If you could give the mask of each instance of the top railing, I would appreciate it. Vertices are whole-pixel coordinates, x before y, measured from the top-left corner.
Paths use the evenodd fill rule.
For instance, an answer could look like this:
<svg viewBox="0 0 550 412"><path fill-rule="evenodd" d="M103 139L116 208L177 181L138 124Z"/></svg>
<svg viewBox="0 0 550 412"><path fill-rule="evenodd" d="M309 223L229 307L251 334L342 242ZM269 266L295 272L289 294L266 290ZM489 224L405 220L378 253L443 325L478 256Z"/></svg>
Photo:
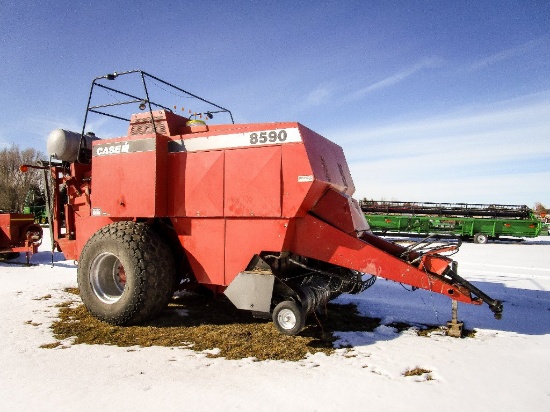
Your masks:
<svg viewBox="0 0 550 412"><path fill-rule="evenodd" d="M140 111L148 110L154 132L157 133L156 126L153 115L153 110L163 109L171 112L173 111L167 104L151 99L151 86L153 85L164 92L178 97L193 99L204 107L198 112L193 112L185 117L212 119L214 114L225 113L229 115L232 124L234 121L233 116L230 110L141 70L133 70L122 72L115 72L94 78L91 85L82 129L81 148L86 146L85 134L89 116L92 113L123 121L130 121L130 117L125 117L126 113L121 108L126 105L137 104ZM130 75L139 76L138 84L126 84L122 87L113 87L105 83ZM105 92L103 95L104 99L98 103L94 103L94 93L97 94L98 90ZM88 163L89 159L78 158L79 162Z"/></svg>

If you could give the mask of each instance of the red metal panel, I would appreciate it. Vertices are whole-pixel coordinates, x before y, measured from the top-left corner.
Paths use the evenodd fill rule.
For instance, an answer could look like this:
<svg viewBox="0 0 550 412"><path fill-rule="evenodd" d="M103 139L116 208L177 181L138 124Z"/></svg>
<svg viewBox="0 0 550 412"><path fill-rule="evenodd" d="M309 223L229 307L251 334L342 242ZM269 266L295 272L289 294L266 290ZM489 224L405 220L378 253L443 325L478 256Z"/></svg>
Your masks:
<svg viewBox="0 0 550 412"><path fill-rule="evenodd" d="M356 191L351 176L343 151L341 147L302 125L300 125L300 131L304 144L306 148L308 157L316 179L328 183L335 189L350 196Z"/></svg>
<svg viewBox="0 0 550 412"><path fill-rule="evenodd" d="M26 239L25 237L26 233L25 228L33 224L34 222L34 215L30 214L8 213L0 214L0 247L8 247L11 245L16 246L23 245Z"/></svg>
<svg viewBox="0 0 550 412"><path fill-rule="evenodd" d="M355 235L359 232L364 231L369 229L368 224L364 216L361 212L358 204L354 199L333 190L328 190L312 209L312 213L333 225L346 233Z"/></svg>
<svg viewBox="0 0 550 412"><path fill-rule="evenodd" d="M182 133L186 128L186 122L190 119L165 110L159 110L157 111L153 111L153 116L155 124L155 128L157 133L168 136L173 136ZM153 127L151 121L151 112L141 112L143 113L132 114L128 131L128 135L141 135L154 133Z"/></svg>
<svg viewBox="0 0 550 412"><path fill-rule="evenodd" d="M96 216L125 217L150 217L166 215L166 200L167 138L159 135L142 135L118 139L98 140L93 143L94 156L92 160L93 174L91 195L92 215ZM134 142L139 150L139 145L145 147L144 151L116 152L104 153L109 148L117 148Z"/></svg>
<svg viewBox="0 0 550 412"><path fill-rule="evenodd" d="M177 153L169 155L170 163L170 179L172 191L169 195L170 212L172 216L207 217L223 217L223 201L224 183L223 179L224 165L224 151L212 151L212 152L190 153Z"/></svg>
<svg viewBox="0 0 550 412"><path fill-rule="evenodd" d="M10 243L10 238L8 234L9 228L9 215L7 214L0 214L0 248L2 248L7 247Z"/></svg>
<svg viewBox="0 0 550 412"><path fill-rule="evenodd" d="M8 247L12 244L11 239L12 239L10 219L10 213L0 214L0 248Z"/></svg>
<svg viewBox="0 0 550 412"><path fill-rule="evenodd" d="M187 258L190 264L196 278L199 283L213 285L224 285L224 252L225 230L225 219L204 219L174 218L172 221L177 234L185 250Z"/></svg>
<svg viewBox="0 0 550 412"><path fill-rule="evenodd" d="M237 217L241 216L270 217L281 217L281 146L271 146L270 147L252 148L229 150L225 152L225 201L224 210L225 216Z"/></svg>
<svg viewBox="0 0 550 412"><path fill-rule="evenodd" d="M76 239L72 239L67 236L58 236L56 240L60 249L67 260L79 260L82 249L93 234L103 227L114 222L116 220L103 216L96 217L88 216L81 216L77 214L75 217L75 225L77 229L78 236L76 236Z"/></svg>
<svg viewBox="0 0 550 412"><path fill-rule="evenodd" d="M180 153L170 153L167 157L167 173L170 184L170 189L167 194L167 211L169 216L186 216L185 199L185 189L186 185L185 172L187 168L187 158L188 154L185 151Z"/></svg>
<svg viewBox="0 0 550 412"><path fill-rule="evenodd" d="M287 217L304 216L311 207L314 204L325 189L325 184L318 184L314 181L313 172L308 160L306 151L303 143L282 145L282 176L283 180L282 195L282 216Z"/></svg>
<svg viewBox="0 0 550 412"><path fill-rule="evenodd" d="M278 251L282 250L288 223L288 219L246 219L227 219L226 224L226 246L225 257L226 261L225 280L225 285L228 285L241 271L245 270L253 256L263 251Z"/></svg>

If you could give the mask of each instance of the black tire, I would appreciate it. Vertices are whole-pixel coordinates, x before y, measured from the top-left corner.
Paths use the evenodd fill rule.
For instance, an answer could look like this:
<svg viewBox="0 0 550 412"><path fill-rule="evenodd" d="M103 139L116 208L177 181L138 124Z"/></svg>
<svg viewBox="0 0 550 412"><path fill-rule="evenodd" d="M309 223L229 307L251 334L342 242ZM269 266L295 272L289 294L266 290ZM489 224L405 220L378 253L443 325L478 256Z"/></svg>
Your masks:
<svg viewBox="0 0 550 412"><path fill-rule="evenodd" d="M175 268L174 259L168 246L147 224L124 221L111 224L101 229L92 236L83 249L78 267L78 282L82 301L94 317L115 325L139 324L155 317L166 307L174 291Z"/></svg>
<svg viewBox="0 0 550 412"><path fill-rule="evenodd" d="M480 233L478 233L474 235L474 243L481 244L486 244L488 241L488 237L486 234Z"/></svg>
<svg viewBox="0 0 550 412"><path fill-rule="evenodd" d="M274 324L279 332L286 335L295 335L302 331L305 325L306 316L302 307L293 301L283 301L276 306L273 312L272 317Z"/></svg>

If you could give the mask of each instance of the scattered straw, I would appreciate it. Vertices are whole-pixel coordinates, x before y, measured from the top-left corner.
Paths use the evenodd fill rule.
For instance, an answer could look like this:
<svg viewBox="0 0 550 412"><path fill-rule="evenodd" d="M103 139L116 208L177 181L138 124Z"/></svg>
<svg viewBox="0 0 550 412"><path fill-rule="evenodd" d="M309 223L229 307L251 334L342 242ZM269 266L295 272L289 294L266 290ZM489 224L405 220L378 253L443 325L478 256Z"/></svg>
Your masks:
<svg viewBox="0 0 550 412"><path fill-rule="evenodd" d="M140 326L114 326L95 319L82 304L78 304L73 299L56 305L59 309L59 318L53 323L52 328L55 338L61 341L69 338L73 344L93 344L114 345L122 347L139 346L143 347L158 346L189 348L199 352L207 351L209 357L224 357L228 359L254 358L258 360L280 360L295 361L303 359L310 353L322 352L328 355L333 354L334 331L372 331L380 325L380 319L360 316L355 305L351 304L343 305L329 304L325 315L310 315L305 329L298 336L288 336L280 334L269 319L256 319L249 312L237 310L223 295L216 298L199 294L186 294L173 300L165 311L156 319ZM403 374L410 377L417 373L422 374L431 372L419 367ZM412 326L405 323L395 323L391 325L400 331L408 329ZM434 331L435 327L426 327L427 329L418 331L418 335L425 336ZM80 293L77 288L68 288L64 291L74 294ZM57 347L59 343L41 346L44 347Z"/></svg>
<svg viewBox="0 0 550 412"><path fill-rule="evenodd" d="M281 360L296 361L302 359L309 353L321 352L328 354L333 353L334 331L371 331L380 325L380 320L362 317L358 315L355 305L339 305L329 304L327 316L310 316L306 328L297 336L286 336L279 333L270 320L253 318L249 312L238 310L224 297L212 298L197 294L190 294L174 300L160 317L143 325L121 327L108 324L92 317L83 305L74 305L72 301L60 305L59 319L52 325L54 336L59 340L71 338L73 344L98 344L115 345L123 347L136 346L146 347L153 346L184 347L199 351L218 349L207 356L231 359L254 358L258 360Z"/></svg>
<svg viewBox="0 0 550 412"><path fill-rule="evenodd" d="M415 376L421 376L425 374L429 374L433 371L430 370L418 367L406 371L402 374L406 377ZM431 374L430 376L430 377L432 381Z"/></svg>

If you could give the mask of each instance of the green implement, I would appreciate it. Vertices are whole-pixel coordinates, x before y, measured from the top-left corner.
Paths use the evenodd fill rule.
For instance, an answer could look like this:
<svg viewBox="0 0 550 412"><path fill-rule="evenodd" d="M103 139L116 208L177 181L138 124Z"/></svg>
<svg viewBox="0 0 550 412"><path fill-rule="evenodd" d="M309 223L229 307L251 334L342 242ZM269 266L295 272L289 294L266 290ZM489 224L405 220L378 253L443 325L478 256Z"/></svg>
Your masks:
<svg viewBox="0 0 550 412"><path fill-rule="evenodd" d="M476 243L485 243L490 239L497 239L502 236L507 237L536 237L542 234L548 234L548 227L536 217L531 209L524 205L510 205L451 203L445 203L382 201L372 201L362 200L361 207L373 232L387 234L445 234L457 236L465 240L472 240Z"/></svg>

